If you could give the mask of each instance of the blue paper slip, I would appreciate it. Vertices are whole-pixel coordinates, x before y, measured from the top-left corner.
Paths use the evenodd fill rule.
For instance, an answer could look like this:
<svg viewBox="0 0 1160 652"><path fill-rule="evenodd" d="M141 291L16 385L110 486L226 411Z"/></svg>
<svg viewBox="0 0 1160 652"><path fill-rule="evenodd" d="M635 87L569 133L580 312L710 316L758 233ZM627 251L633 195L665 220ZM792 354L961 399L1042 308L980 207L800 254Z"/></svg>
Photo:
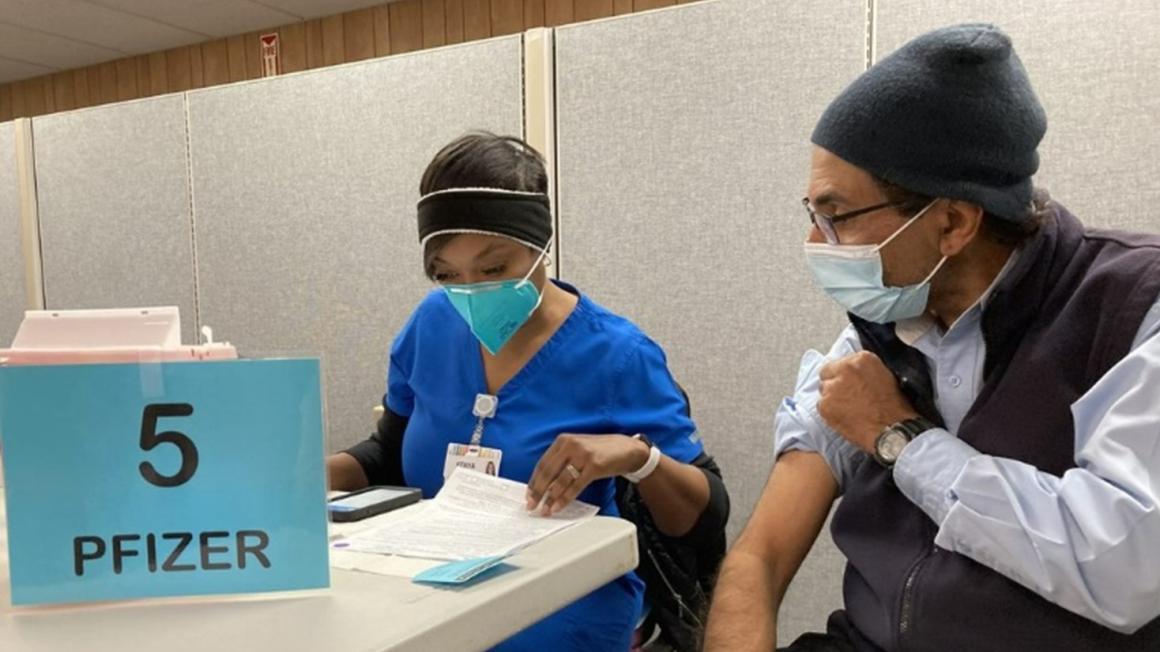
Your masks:
<svg viewBox="0 0 1160 652"><path fill-rule="evenodd" d="M413 582L419 583L453 585L466 584L486 572L502 564L505 556L492 556L452 562L429 569L418 574L413 577Z"/></svg>

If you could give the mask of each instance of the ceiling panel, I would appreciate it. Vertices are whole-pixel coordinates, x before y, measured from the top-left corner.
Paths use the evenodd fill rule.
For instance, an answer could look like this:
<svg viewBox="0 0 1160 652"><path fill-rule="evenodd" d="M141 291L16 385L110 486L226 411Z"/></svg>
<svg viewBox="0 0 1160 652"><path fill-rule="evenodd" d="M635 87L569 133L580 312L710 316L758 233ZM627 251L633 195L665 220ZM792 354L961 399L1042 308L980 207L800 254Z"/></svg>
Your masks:
<svg viewBox="0 0 1160 652"><path fill-rule="evenodd" d="M47 67L10 59L0 56L0 83L32 77L55 72L54 69Z"/></svg>
<svg viewBox="0 0 1160 652"><path fill-rule="evenodd" d="M76 0L0 0L0 21L12 25L32 28L48 34L65 37L89 44L117 50L130 54L147 53L204 41L209 35L166 25L151 19L139 17L98 5Z"/></svg>
<svg viewBox="0 0 1160 652"><path fill-rule="evenodd" d="M124 53L117 50L96 46L74 40L20 27L0 23L0 56L18 61L28 62L52 69L67 69L86 66L98 62L123 57Z"/></svg>
<svg viewBox="0 0 1160 652"><path fill-rule="evenodd" d="M383 0L252 0L264 5L281 9L304 18L312 18L331 15L381 4L385 4Z"/></svg>
<svg viewBox="0 0 1160 652"><path fill-rule="evenodd" d="M277 8L246 0L89 0L95 4L125 12L133 15L150 18L166 24L216 37L224 37L263 29L297 21L297 15ZM326 1L319 5L330 5Z"/></svg>

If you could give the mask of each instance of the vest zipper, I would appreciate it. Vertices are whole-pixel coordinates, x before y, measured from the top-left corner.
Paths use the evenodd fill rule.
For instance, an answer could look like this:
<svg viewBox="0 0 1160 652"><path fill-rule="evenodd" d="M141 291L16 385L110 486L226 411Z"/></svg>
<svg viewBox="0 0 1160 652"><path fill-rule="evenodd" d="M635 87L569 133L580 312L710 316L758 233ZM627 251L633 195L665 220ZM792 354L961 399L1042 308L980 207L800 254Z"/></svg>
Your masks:
<svg viewBox="0 0 1160 652"><path fill-rule="evenodd" d="M665 575L653 552L650 548L646 547L646 553L651 560L655 569L675 600L680 611L688 614L696 625L699 631L703 631L704 627L696 613L690 608L686 606L680 594L676 590Z"/></svg>
<svg viewBox="0 0 1160 652"><path fill-rule="evenodd" d="M938 551L938 547L933 547L916 560L907 575L904 585L899 623L899 646L901 650L902 638L910 628L914 597L914 592L918 574L927 561Z"/></svg>

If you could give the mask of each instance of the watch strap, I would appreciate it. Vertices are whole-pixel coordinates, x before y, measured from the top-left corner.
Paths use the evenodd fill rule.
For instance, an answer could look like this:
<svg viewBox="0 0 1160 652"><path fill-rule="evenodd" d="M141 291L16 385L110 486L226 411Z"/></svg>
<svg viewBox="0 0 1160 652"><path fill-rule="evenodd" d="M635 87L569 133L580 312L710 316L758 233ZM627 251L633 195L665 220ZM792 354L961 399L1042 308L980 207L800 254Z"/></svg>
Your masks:
<svg viewBox="0 0 1160 652"><path fill-rule="evenodd" d="M660 449L642 434L637 434L632 437L641 441L649 447L649 457L643 466L635 471L622 475L625 479L634 484L636 484L648 477L655 471L661 460L661 453Z"/></svg>
<svg viewBox="0 0 1160 652"><path fill-rule="evenodd" d="M920 416L905 420L898 423L894 424L893 428L906 432L910 441L927 431L938 427L933 422Z"/></svg>

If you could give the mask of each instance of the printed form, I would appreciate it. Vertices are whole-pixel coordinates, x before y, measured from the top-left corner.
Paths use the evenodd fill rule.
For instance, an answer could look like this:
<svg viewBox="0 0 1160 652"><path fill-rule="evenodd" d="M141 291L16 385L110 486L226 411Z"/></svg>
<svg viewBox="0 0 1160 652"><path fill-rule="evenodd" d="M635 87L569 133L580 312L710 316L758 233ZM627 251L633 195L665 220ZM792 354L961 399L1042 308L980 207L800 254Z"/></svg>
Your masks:
<svg viewBox="0 0 1160 652"><path fill-rule="evenodd" d="M576 500L554 516L546 517L526 510L526 484L462 469L454 472L436 497L420 509L408 508L386 523L358 532L345 540L347 550L368 553L387 554L427 559L464 560L481 557L506 556L595 515L599 508Z"/></svg>

